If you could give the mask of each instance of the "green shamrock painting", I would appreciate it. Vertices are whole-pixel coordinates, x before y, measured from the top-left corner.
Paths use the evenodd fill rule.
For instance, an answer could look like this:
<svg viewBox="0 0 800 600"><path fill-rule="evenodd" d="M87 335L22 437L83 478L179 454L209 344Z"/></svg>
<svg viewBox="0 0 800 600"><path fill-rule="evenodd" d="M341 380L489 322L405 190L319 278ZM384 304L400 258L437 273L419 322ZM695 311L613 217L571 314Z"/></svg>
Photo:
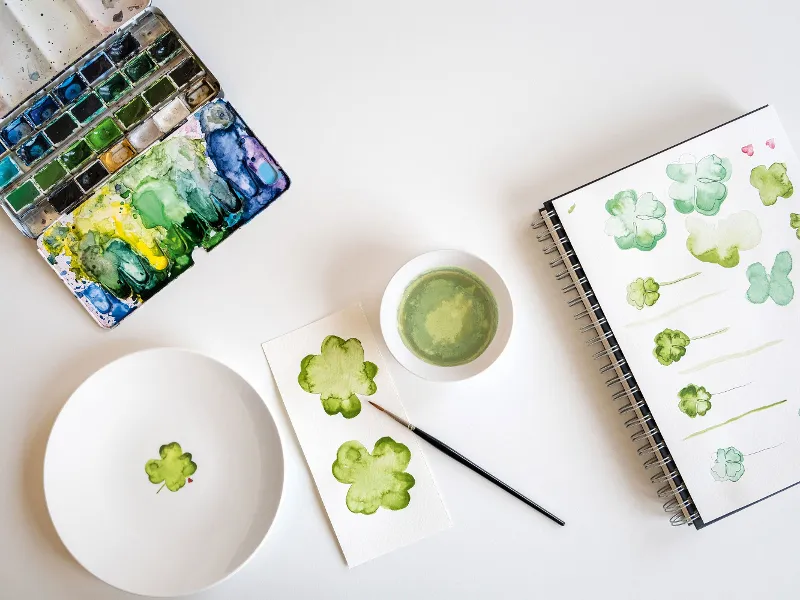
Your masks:
<svg viewBox="0 0 800 600"><path fill-rule="evenodd" d="M680 212L686 214L696 211L700 214L707 216L716 215L727 196L728 190L725 184L730 178L732 174L731 162L727 159L712 154L696 162L693 159L687 162L672 163L666 167L666 174L673 182L670 186L668 192L673 201L675 208Z"/></svg>
<svg viewBox="0 0 800 600"><path fill-rule="evenodd" d="M789 223L791 228L795 230L796 236L800 240L800 214L794 213L790 213L790 221Z"/></svg>
<svg viewBox="0 0 800 600"><path fill-rule="evenodd" d="M361 402L358 395L372 395L378 390L374 379L379 369L374 363L364 360L364 350L360 341L355 338L346 340L330 334L321 344L321 355L308 355L302 360L298 382L302 389L311 394L319 394L325 412L329 415L341 414L345 419L351 419L361 413Z"/></svg>
<svg viewBox="0 0 800 600"><path fill-rule="evenodd" d="M153 459L146 461L145 470L152 484L162 484L157 493L166 486L169 491L176 492L182 488L188 482L192 481L191 476L197 471L197 464L192 461L192 454L183 452L181 446L176 441L161 446L159 450L160 459Z"/></svg>
<svg viewBox="0 0 800 600"><path fill-rule="evenodd" d="M679 402L679 409L689 417L694 418L698 415L703 416L711 409L712 405L710 401L712 396L703 386L697 386L693 384L689 384L678 392Z"/></svg>
<svg viewBox="0 0 800 600"><path fill-rule="evenodd" d="M748 211L740 211L720 220L715 223L703 218L692 215L686 218L685 226L689 234L686 244L687 248L695 258L703 262L717 264L725 268L731 268L737 266L740 260L740 251L754 249L762 240L762 231L757 218L754 214Z"/></svg>
<svg viewBox="0 0 800 600"><path fill-rule="evenodd" d="M703 335L694 337L690 337L680 330L673 330L668 328L654 336L655 347L653 353L658 362L665 366L669 366L674 362L678 362L686 353L686 349L691 341L709 338L727 332L728 328L723 329Z"/></svg>
<svg viewBox="0 0 800 600"><path fill-rule="evenodd" d="M701 272L696 272L672 281L660 282L656 282L653 277L643 278L637 278L627 286L627 303L641 311L645 306L650 307L654 305L660 297L660 288L671 285L699 276Z"/></svg>
<svg viewBox="0 0 800 600"><path fill-rule="evenodd" d="M764 165L760 165L752 169L750 177L750 184L759 191L759 196L762 202L766 206L774 205L779 197L786 199L791 197L793 193L793 185L787 174L786 163L774 163L768 168Z"/></svg>
<svg viewBox="0 0 800 600"><path fill-rule="evenodd" d="M745 472L744 461L744 456L739 450L734 447L730 447L717 450L716 458L711 468L711 473L714 479L719 482L735 482L739 481Z"/></svg>
<svg viewBox="0 0 800 600"><path fill-rule="evenodd" d="M745 273L750 284L746 294L748 301L754 304L764 304L769 297L779 306L786 306L791 302L794 296L794 287L788 276L792 269L792 258L790 252L782 251L776 255L770 274L768 275L763 263L755 263L749 266Z"/></svg>
<svg viewBox="0 0 800 600"><path fill-rule="evenodd" d="M648 192L638 196L635 190L625 190L616 194L613 198L608 200L605 205L606 211L612 216L606 221L604 230L607 235L613 236L618 247L624 250L635 248L642 251L649 251L654 248L659 240L663 239L666 234L666 225L663 219L666 213L666 208L652 193Z"/></svg>
<svg viewBox="0 0 800 600"><path fill-rule="evenodd" d="M346 497L346 506L350 512L368 515L373 514L381 507L394 511L403 509L409 505L411 498L408 491L415 485L415 478L405 471L411 459L411 453L408 447L395 441L390 437L383 437L377 441L371 454L359 441L344 442L338 450L336 460L332 466L332 473L336 480L349 486Z"/></svg>

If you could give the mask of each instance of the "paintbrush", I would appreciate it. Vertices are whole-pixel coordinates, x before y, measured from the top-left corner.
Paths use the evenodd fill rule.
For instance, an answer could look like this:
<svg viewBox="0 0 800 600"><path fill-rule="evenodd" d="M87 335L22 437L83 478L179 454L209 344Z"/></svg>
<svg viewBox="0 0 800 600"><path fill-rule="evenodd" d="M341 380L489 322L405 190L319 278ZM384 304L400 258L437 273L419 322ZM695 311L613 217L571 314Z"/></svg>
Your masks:
<svg viewBox="0 0 800 600"><path fill-rule="evenodd" d="M515 497L536 510L561 526L565 525L564 521L492 475L470 460L446 444L424 431L411 424L389 411L371 401L368 402L373 406L383 412L408 429L438 449Z"/></svg>

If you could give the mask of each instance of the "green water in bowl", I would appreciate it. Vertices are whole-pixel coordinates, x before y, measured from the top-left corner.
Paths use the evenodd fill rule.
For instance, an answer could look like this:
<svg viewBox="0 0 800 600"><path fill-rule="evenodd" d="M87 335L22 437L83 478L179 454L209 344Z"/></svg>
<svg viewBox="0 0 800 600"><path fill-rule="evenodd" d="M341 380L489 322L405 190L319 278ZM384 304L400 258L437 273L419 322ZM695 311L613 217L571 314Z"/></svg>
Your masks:
<svg viewBox="0 0 800 600"><path fill-rule="evenodd" d="M418 358L433 365L447 367L466 364L478 358L487 348L496 334L498 322L497 304L489 287L476 275L468 271L453 267L444 267L424 273L408 285L402 297L398 311L398 329L405 346Z"/></svg>

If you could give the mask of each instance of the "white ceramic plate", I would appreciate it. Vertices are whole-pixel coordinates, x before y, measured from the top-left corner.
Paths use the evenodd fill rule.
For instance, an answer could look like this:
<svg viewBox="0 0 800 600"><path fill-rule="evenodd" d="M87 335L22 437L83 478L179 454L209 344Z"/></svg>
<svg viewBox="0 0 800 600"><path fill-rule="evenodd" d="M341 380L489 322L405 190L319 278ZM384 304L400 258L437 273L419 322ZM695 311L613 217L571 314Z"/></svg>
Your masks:
<svg viewBox="0 0 800 600"><path fill-rule="evenodd" d="M390 351L400 364L414 374L431 381L456 381L471 377L485 370L498 358L506 346L511 332L513 321L513 306L507 286L498 273L488 263L473 255L459 250L440 250L421 255L408 262L392 277L384 293L381 305L380 318L382 333ZM471 272L479 277L491 290L497 303L498 311L498 327L494 338L485 351L476 360L463 365L448 367L435 366L422 360L416 356L405 346L398 329L398 309L407 286L421 274L441 267L457 267Z"/></svg>
<svg viewBox="0 0 800 600"><path fill-rule="evenodd" d="M234 371L203 355L175 349L159 349L132 354L108 365L86 380L64 406L53 427L47 446L44 469L44 487L48 509L58 534L74 558L91 573L113 586L140 595L168 597L188 594L208 588L234 574L251 557L266 536L278 509L284 480L283 454L278 430L265 404L253 388ZM149 460L161 460L160 448L173 442L180 444L181 455L175 447L165 448L166 461L150 463L151 479L145 469Z"/></svg>

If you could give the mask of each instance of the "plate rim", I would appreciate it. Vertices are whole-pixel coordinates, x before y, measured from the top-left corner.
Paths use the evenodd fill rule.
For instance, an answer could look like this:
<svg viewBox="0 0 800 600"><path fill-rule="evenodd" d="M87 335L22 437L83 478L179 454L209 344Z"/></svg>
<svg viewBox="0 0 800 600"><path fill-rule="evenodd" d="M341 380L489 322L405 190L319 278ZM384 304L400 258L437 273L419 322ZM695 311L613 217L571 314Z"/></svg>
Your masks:
<svg viewBox="0 0 800 600"><path fill-rule="evenodd" d="M42 465L42 483L46 509L52 525L62 545L81 568L92 576L115 589L141 597L170 598L187 596L202 593L227 581L249 564L264 545L281 511L284 501L286 485L286 454L284 446L284 440L273 414L261 395L249 381L235 369L220 360L200 351L176 346L164 346L143 349L128 353L108 362L88 375L71 393L59 410L48 434ZM273 423L277 435L281 469L280 490L275 513L262 538L247 557L235 568L221 578L207 585L179 594L146 594L121 587L101 577L85 565L65 542L54 519L47 493L47 467L54 430L62 420L64 411L76 395L96 376L103 371L121 362L143 354L151 354L161 352L173 352L194 355L214 362L231 372L247 385L259 399Z"/></svg>

